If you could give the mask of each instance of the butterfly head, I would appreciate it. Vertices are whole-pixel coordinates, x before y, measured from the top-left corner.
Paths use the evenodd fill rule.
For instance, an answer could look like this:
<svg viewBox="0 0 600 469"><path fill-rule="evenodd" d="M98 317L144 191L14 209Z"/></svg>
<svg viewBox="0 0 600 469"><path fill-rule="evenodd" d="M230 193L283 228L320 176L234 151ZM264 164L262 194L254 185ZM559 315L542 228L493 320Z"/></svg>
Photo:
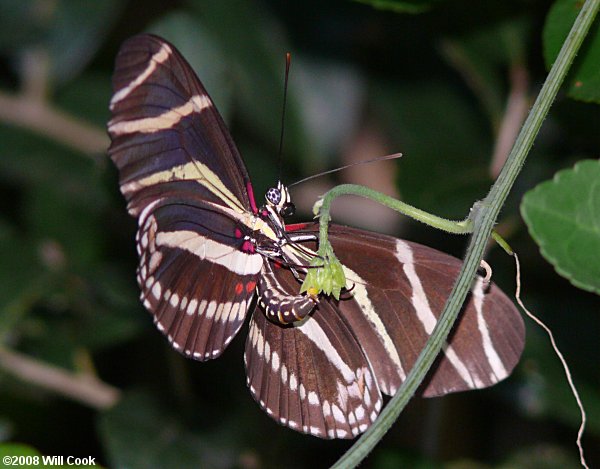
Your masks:
<svg viewBox="0 0 600 469"><path fill-rule="evenodd" d="M295 212L295 205L291 202L290 195L286 187L279 181L276 187L272 187L267 190L265 197L268 206L273 208L283 217L292 216Z"/></svg>

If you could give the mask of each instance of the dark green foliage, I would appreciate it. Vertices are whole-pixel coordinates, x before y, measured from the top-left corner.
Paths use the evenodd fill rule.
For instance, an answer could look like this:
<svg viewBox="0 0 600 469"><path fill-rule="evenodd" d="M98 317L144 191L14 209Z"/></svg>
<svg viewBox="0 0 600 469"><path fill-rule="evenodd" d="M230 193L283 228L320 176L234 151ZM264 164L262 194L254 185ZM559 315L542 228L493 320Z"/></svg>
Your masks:
<svg viewBox="0 0 600 469"><path fill-rule="evenodd" d="M523 199L522 212L531 234L540 246L544 257L553 264L559 273L571 280L573 284L581 288L600 294L600 161L595 160L580 161L573 169L559 171L552 181L546 181L527 193Z"/></svg>
<svg viewBox="0 0 600 469"><path fill-rule="evenodd" d="M600 103L600 56L600 23L597 19L589 32L586 42L583 47L583 52L577 59L570 74L566 89L570 97L583 101ZM544 42L544 56L548 69L555 59L566 36L583 4L580 0L557 0L548 14L543 34Z"/></svg>

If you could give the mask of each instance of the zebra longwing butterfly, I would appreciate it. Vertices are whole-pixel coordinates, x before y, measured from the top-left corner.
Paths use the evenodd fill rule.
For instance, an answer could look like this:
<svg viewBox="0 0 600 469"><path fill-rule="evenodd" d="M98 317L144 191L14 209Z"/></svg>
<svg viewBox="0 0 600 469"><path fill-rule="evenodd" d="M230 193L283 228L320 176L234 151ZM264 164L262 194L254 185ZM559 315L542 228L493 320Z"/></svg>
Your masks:
<svg viewBox="0 0 600 469"><path fill-rule="evenodd" d="M244 357L249 389L262 408L275 420L293 429L324 438L351 438L365 431L376 418L383 404L382 394L394 395L430 335L460 268L460 260L419 244L357 229L331 225L330 239L352 288L337 301L324 295L316 298L299 293L301 281L317 246L317 226L313 223L286 226L282 217L293 210L287 190L281 183L267 192L265 204L258 208L246 167L213 103L188 63L172 45L157 36L142 35L126 40L117 56L108 128L112 142L109 152L120 173L120 188L127 201L129 213L138 219L137 246L139 261L137 277L144 306L153 314L155 323L176 350L188 357L202 361L218 357L238 332L248 312L252 314ZM519 359L524 345L524 324L512 302L494 284L486 288L481 278L476 281L459 320L420 393L426 397L491 386L509 375Z"/></svg>

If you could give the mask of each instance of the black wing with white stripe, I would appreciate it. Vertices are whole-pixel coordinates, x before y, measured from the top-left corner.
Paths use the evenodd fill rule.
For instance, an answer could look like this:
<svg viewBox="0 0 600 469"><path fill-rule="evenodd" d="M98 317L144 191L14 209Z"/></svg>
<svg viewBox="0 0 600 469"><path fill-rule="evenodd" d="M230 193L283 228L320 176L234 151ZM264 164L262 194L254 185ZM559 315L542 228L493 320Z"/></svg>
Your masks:
<svg viewBox="0 0 600 469"><path fill-rule="evenodd" d="M233 220L189 203L177 205L165 204L158 200L155 207L151 205L141 216L137 240L140 262L138 270L138 282L142 290L141 298L147 309L153 313L155 322L160 331L164 333L176 350L195 359L206 360L219 356L239 330L253 299L258 276L263 264L262 257L257 253L242 252L240 247L231 244L233 237L222 233L232 233L238 228Z"/></svg>
<svg viewBox="0 0 600 469"><path fill-rule="evenodd" d="M112 118L108 126L112 142L109 153L119 170L121 190L128 202L129 213L138 218L137 246L140 257L138 277L143 303L154 316L156 324L178 351L199 360L213 358L221 353L240 328L252 301L262 259L244 237L253 230L247 221L256 209L248 176L240 156L209 96L187 62L171 44L155 36L141 34L126 41L117 56L113 81L114 93L111 103Z"/></svg>
<svg viewBox="0 0 600 469"><path fill-rule="evenodd" d="M342 317L343 313L330 300L322 300L315 308L313 314L300 323L286 327L267 320L263 311L256 310L251 319L249 335L246 344L245 359L248 385L252 394L260 405L269 415L280 423L296 430L323 438L352 438L365 431L376 418L382 405L381 393L371 366L349 324ZM280 291L288 291L290 297L296 294L299 284L288 268L278 268L274 269Z"/></svg>
<svg viewBox="0 0 600 469"><path fill-rule="evenodd" d="M394 394L426 343L449 296L462 264L458 259L425 246L387 236L346 227L333 226L330 232L330 240L339 259L346 268L347 279L355 287L352 291L353 301L340 301L340 309L374 367L382 390L387 394ZM424 396L429 397L491 386L507 377L518 362L524 346L524 322L510 299L494 283L485 288L483 278L476 278L470 295L444 349L421 391Z"/></svg>
<svg viewBox="0 0 600 469"><path fill-rule="evenodd" d="M199 196L214 203L246 210L252 210L253 196L249 193L249 178L241 157L210 97L187 62L173 45L156 36L145 34L130 38L122 46L116 59L113 86L114 93L110 105L112 116L107 128L112 141L109 152L119 170L121 189L129 204L130 213L136 216L158 196Z"/></svg>

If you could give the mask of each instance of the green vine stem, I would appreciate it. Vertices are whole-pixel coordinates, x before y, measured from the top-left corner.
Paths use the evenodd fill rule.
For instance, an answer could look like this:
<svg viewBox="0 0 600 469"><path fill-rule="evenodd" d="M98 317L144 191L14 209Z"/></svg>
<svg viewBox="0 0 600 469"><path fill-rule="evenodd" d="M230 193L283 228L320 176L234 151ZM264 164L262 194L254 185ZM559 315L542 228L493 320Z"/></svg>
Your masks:
<svg viewBox="0 0 600 469"><path fill-rule="evenodd" d="M377 420L335 464L333 468L347 468L357 466L375 446L393 423L414 394L433 363L454 323L469 290L497 216L523 165L541 126L578 50L597 14L600 4L600 0L586 0L548 75L502 170L487 196L483 201L477 204L470 217L473 223L472 235L460 274L436 326L425 347L399 390L382 412ZM328 209L333 198L326 204L329 194L327 194L320 209L320 235L326 232L329 219ZM342 191L338 190L336 196L342 195Z"/></svg>
<svg viewBox="0 0 600 469"><path fill-rule="evenodd" d="M326 193L313 207L315 214L320 216L319 239L321 248L319 254L325 254L328 244L328 226L330 207L334 199L342 195L354 195L370 199L427 225L452 234L469 234L473 232L473 211L477 209L477 203L473 208L470 216L461 221L451 220L431 214L392 197L367 187L353 184L344 184L335 187ZM508 254L512 254L512 250L508 244L496 231L492 231L492 237Z"/></svg>
<svg viewBox="0 0 600 469"><path fill-rule="evenodd" d="M312 211L318 211L320 218L320 242L327 244L328 240L327 230L330 207L333 200L342 195L355 195L370 199L421 222L438 229L455 234L467 234L472 232L472 221L468 218L461 221L455 221L446 219L429 213L387 195L363 186L352 184L344 184L335 187L326 193L314 206Z"/></svg>

